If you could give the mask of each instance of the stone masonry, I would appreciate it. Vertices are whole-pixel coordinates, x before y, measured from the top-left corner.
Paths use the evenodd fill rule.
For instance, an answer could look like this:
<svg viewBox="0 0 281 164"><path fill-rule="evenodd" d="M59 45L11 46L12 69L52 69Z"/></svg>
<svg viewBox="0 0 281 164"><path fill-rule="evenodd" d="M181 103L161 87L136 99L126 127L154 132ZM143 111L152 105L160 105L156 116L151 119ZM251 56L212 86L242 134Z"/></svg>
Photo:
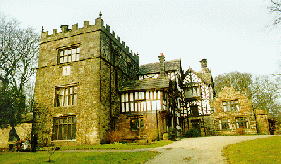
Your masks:
<svg viewBox="0 0 281 164"><path fill-rule="evenodd" d="M54 142L58 145L98 144L105 142L106 134L110 129L112 124L113 118L118 115L120 108L120 99L118 93L118 87L120 83L126 80L137 79L137 75L139 64L139 56L129 51L129 47L125 46L125 42L120 43L120 38L115 36L114 30L111 34L109 25L104 26L101 16L95 20L95 25L89 25L89 21L84 21L84 28L78 28L78 24L73 25L72 29L68 29L68 25L61 25L62 32L58 34L55 28L52 35L42 31L39 56L34 99L36 104L36 108L34 120L34 132L37 133L40 143L44 145ZM74 117L71 123L67 122L59 122L59 128L55 129L55 117L60 121L65 121L68 116ZM67 56L68 50L70 54L72 49L77 53L76 58L69 59L63 59L74 55L73 53ZM71 135L71 140L57 139L56 137L60 138L69 137L71 133L76 133ZM65 91L59 91L61 87Z"/></svg>
<svg viewBox="0 0 281 164"><path fill-rule="evenodd" d="M212 122L207 123L209 128L210 126L210 130L213 131L214 135L224 135L243 134L257 134L257 123L255 117L254 112L251 101L244 95L239 92L235 91L234 88L225 87L210 104L214 111L215 112L210 115Z"/></svg>

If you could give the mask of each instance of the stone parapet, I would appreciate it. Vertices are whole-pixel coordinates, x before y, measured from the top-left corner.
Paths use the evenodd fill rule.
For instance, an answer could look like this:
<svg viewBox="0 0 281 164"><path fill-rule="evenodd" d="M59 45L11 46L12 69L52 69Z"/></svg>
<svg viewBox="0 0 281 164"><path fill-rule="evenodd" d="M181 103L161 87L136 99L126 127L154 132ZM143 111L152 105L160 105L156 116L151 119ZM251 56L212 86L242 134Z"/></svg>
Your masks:
<svg viewBox="0 0 281 164"><path fill-rule="evenodd" d="M130 50L128 46L126 46L124 41L120 42L120 37L115 37L115 33L114 31L110 32L110 26L106 24L106 26L103 26L103 21L101 18L97 18L95 22L95 25L89 25L89 21L84 21L84 27L82 28L78 28L78 24L76 24L72 25L72 29L68 29L68 25L61 25L62 32L58 33L57 34L57 29L53 29L53 34L51 35L48 34L48 31L44 32L45 31L42 31L41 36L41 40L40 45L50 42L61 40L65 38L78 36L81 35L93 32L101 31L107 35L115 44L119 46L119 48L127 54L133 60L138 63L139 59L139 55L134 53L131 51Z"/></svg>

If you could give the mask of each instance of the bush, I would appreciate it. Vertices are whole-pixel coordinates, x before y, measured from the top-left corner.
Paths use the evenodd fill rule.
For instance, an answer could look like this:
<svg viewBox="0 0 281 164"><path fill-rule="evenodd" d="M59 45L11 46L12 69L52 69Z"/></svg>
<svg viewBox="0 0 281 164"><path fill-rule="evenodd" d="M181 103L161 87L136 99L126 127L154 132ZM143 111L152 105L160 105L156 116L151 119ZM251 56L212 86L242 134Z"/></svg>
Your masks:
<svg viewBox="0 0 281 164"><path fill-rule="evenodd" d="M169 130L168 135L168 139L171 140L176 140L176 128L174 128L170 127Z"/></svg>
<svg viewBox="0 0 281 164"><path fill-rule="evenodd" d="M245 134L245 130L242 128L237 128L236 130L236 134L239 135L244 135Z"/></svg>
<svg viewBox="0 0 281 164"><path fill-rule="evenodd" d="M201 135L201 131L197 129L192 129L188 131L187 131L185 135L185 136L189 138L196 137L200 137Z"/></svg>
<svg viewBox="0 0 281 164"><path fill-rule="evenodd" d="M113 144L112 143L120 142L123 138L123 132L118 130L116 130L108 132L107 137L106 135L106 139L109 143Z"/></svg>

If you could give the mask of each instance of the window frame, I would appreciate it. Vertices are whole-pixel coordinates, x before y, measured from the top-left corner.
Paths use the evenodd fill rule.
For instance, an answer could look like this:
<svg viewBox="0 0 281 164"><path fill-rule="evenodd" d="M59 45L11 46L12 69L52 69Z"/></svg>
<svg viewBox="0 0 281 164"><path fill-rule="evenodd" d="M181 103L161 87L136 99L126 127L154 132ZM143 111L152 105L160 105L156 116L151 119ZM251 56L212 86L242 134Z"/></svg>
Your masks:
<svg viewBox="0 0 281 164"><path fill-rule="evenodd" d="M144 119L141 117L133 117L135 118L130 118L130 130L133 131L137 131L143 128L144 128Z"/></svg>
<svg viewBox="0 0 281 164"><path fill-rule="evenodd" d="M76 139L76 133L77 127L76 129L77 121L76 123L77 118L76 115L64 115L66 116L53 117L53 124L52 139L53 141L60 140L68 140L75 141Z"/></svg>
<svg viewBox="0 0 281 164"><path fill-rule="evenodd" d="M80 59L80 48L79 46L75 47L77 46L73 47L71 47L60 49L58 49L58 64L71 63L69 62L79 61Z"/></svg>
<svg viewBox="0 0 281 164"><path fill-rule="evenodd" d="M230 119L224 118L222 119L221 120L221 130L229 130L230 128Z"/></svg>
<svg viewBox="0 0 281 164"><path fill-rule="evenodd" d="M54 106L56 107L60 107L73 106L77 105L77 92L78 88L77 85L70 85L66 86L56 86L55 89L55 99Z"/></svg>
<svg viewBox="0 0 281 164"><path fill-rule="evenodd" d="M125 92L121 93L120 97L121 103L120 109L121 113L136 112L143 112L160 109L161 107L161 90L145 90L147 91L143 91Z"/></svg>
<svg viewBox="0 0 281 164"><path fill-rule="evenodd" d="M237 128L246 128L247 130L249 123L248 122L248 118L246 117L236 117L235 119Z"/></svg>
<svg viewBox="0 0 281 164"><path fill-rule="evenodd" d="M223 101L222 100L223 112L240 111L239 103L238 99L233 100Z"/></svg>

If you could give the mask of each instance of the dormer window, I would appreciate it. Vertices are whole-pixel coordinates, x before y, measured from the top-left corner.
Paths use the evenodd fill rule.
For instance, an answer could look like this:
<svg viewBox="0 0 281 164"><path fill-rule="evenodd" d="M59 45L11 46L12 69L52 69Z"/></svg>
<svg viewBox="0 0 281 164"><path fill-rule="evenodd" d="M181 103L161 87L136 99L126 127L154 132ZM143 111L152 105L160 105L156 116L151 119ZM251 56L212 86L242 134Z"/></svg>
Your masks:
<svg viewBox="0 0 281 164"><path fill-rule="evenodd" d="M61 49L59 51L59 60L58 60L60 64L69 62L78 61L79 59L80 52L80 48L78 47L73 47L75 48Z"/></svg>

